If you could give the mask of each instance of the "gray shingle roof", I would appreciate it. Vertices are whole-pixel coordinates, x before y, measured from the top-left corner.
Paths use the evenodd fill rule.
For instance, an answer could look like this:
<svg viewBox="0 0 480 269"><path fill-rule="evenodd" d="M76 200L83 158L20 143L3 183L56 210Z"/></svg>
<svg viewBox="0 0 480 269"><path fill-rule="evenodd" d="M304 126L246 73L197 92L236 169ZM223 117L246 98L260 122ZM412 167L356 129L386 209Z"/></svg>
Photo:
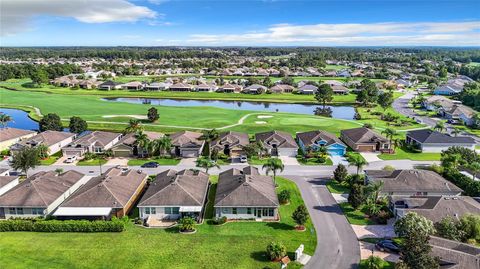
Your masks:
<svg viewBox="0 0 480 269"><path fill-rule="evenodd" d="M340 131L343 135L348 137L355 143L371 143L376 141L387 142L388 140L383 136L367 128L363 127L358 127L360 128L356 128L344 130Z"/></svg>
<svg viewBox="0 0 480 269"><path fill-rule="evenodd" d="M270 132L259 133L255 134L255 138L257 142L262 142L265 147L268 148L272 148L272 144L276 144L277 148L298 148L298 146L293 138L289 133L280 131L268 131Z"/></svg>
<svg viewBox="0 0 480 269"><path fill-rule="evenodd" d="M235 147L241 148L241 147L249 144L249 138L248 134L244 133L237 132L231 131L230 131L219 134L219 138L213 141L212 142L210 147L215 148L219 150L223 150L224 149L224 145L229 145L230 148L237 148Z"/></svg>
<svg viewBox="0 0 480 269"><path fill-rule="evenodd" d="M200 133L188 131L181 131L170 135L170 137L172 141L172 145L181 147L183 146L192 145L199 146L203 145L204 141L198 139L203 135Z"/></svg>
<svg viewBox="0 0 480 269"><path fill-rule="evenodd" d="M273 177L260 175L257 168L249 166L242 169L233 168L220 173L216 193L215 201L214 205L222 207L249 206L266 206L277 207L279 204L277 195L275 189L275 185L272 178Z"/></svg>
<svg viewBox="0 0 480 269"><path fill-rule="evenodd" d="M407 131L407 136L409 136L415 140L421 143L428 143L449 144L453 144L457 143L462 144L475 144L475 140L470 137L455 137L435 131L427 129L421 130Z"/></svg>
<svg viewBox="0 0 480 269"><path fill-rule="evenodd" d="M316 143L317 141L322 140L326 141L326 144L323 146L329 146L336 143L346 146L345 145L342 141L333 134L322 130L315 130L313 131L305 132L301 133L297 133L297 138L302 141L303 144L307 147L308 147Z"/></svg>
<svg viewBox="0 0 480 269"><path fill-rule="evenodd" d="M116 138L121 136L121 134L117 133L108 132L100 131L95 131L78 138L72 142L72 144L77 145L88 146L95 145L100 146L104 146L116 139Z"/></svg>
<svg viewBox="0 0 480 269"><path fill-rule="evenodd" d="M0 142L18 138L31 134L35 134L37 132L32 131L14 128L7 127L5 128L0 128Z"/></svg>
<svg viewBox="0 0 480 269"><path fill-rule="evenodd" d="M1 188L15 180L19 178L18 176L0 176L0 188Z"/></svg>
<svg viewBox="0 0 480 269"><path fill-rule="evenodd" d="M47 146L51 146L55 144L65 140L71 137L74 137L75 135L74 133L55 131L51 130L47 130L32 137L27 139L19 143L22 145L31 144L36 145L43 144Z"/></svg>

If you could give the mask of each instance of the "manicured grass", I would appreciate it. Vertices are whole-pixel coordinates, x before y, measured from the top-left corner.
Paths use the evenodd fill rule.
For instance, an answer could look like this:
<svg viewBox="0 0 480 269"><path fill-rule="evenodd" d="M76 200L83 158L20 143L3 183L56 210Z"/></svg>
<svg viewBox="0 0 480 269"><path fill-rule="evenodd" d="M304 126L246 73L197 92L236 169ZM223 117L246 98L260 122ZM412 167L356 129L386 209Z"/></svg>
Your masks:
<svg viewBox="0 0 480 269"><path fill-rule="evenodd" d="M81 160L75 165L80 166L94 166L103 165L108 161L105 159L92 159L88 160Z"/></svg>
<svg viewBox="0 0 480 269"><path fill-rule="evenodd" d="M349 203L345 202L346 203L341 203L339 204L347 219L350 223L350 224L357 225L371 225L376 224L374 221L367 218L361 207L359 209L355 210Z"/></svg>
<svg viewBox="0 0 480 269"><path fill-rule="evenodd" d="M395 154L380 154L378 157L383 160L397 160L406 159L416 161L439 161L441 158L441 153L428 153L410 152L405 149L400 148L396 148L395 150Z"/></svg>
<svg viewBox="0 0 480 269"><path fill-rule="evenodd" d="M282 242L287 248L289 255L293 259L293 251L301 244L305 244L305 253L313 255L316 244L316 238L315 231L311 232L312 224L307 222L307 232L298 232L294 230L294 224L291 214L302 201L299 191L293 182L280 177L276 180L279 185L278 192L284 189L291 190L291 205L280 206L281 222L234 222L219 226L211 225L207 222L197 226L197 233L189 235L178 234L177 228L167 229L146 229L129 224L125 232L119 233L56 233L10 232L2 233L0 237L0 244L3 248L0 252L0 259L4 268L168 268L267 268L277 268L279 264L268 261L265 255L265 247L272 241ZM290 268L301 268L298 264L292 263ZM212 178L213 184L216 179ZM206 213L211 215L210 210Z"/></svg>
<svg viewBox="0 0 480 269"><path fill-rule="evenodd" d="M317 158L310 158L306 159L306 160L300 157L297 157L297 162L298 160L299 164L304 165L314 166L315 165L333 165L333 164L332 160L328 157L326 159L324 163L319 163L317 160Z"/></svg>
<svg viewBox="0 0 480 269"><path fill-rule="evenodd" d="M177 165L180 161L180 159L174 158L170 158L166 157L168 158L157 158L137 159L132 159L128 161L128 165L131 166L140 166L144 164L144 163L151 162L153 161L158 163L160 165Z"/></svg>
<svg viewBox="0 0 480 269"><path fill-rule="evenodd" d="M255 157L248 158L248 164L253 165L262 165L266 163L266 161L270 158L260 158L255 156Z"/></svg>
<svg viewBox="0 0 480 269"><path fill-rule="evenodd" d="M50 165L56 162L58 159L62 157L62 152L60 151L52 155L45 159L41 159L40 162L41 165Z"/></svg>
<svg viewBox="0 0 480 269"><path fill-rule="evenodd" d="M383 262L380 268L383 269L394 269L395 267L395 263L387 261L383 261ZM368 269L366 262L368 260L361 260L360 262L359 269Z"/></svg>
<svg viewBox="0 0 480 269"><path fill-rule="evenodd" d="M370 108L357 107L357 111L361 116L361 120L357 121L359 122L372 124L374 128L383 129L390 128L398 130L404 130L416 128L421 128L426 126L418 123L414 120L403 115L399 113L392 108L389 108L385 110L379 106ZM398 116L400 121L401 119L407 123L405 125L397 126L388 121L380 120L381 114L386 114L389 113ZM398 98L398 93L395 93L393 97ZM380 113L380 115L373 115L370 113Z"/></svg>
<svg viewBox="0 0 480 269"><path fill-rule="evenodd" d="M340 183L335 180L329 180L326 184L328 190L332 193L340 194L349 193L350 189L347 183L345 182Z"/></svg>

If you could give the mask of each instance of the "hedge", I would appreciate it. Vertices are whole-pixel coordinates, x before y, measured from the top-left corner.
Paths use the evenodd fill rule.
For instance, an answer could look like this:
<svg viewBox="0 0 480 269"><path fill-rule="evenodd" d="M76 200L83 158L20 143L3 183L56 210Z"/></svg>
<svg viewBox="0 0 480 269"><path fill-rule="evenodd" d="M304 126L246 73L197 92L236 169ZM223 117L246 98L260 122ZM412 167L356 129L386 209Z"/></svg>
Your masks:
<svg viewBox="0 0 480 269"><path fill-rule="evenodd" d="M9 219L11 220L0 221L0 232L21 231L48 232L84 232L88 233L93 232L122 232L125 228L125 224L124 220L114 219L110 221L99 221L77 220L68 220L64 221L56 220L30 219Z"/></svg>

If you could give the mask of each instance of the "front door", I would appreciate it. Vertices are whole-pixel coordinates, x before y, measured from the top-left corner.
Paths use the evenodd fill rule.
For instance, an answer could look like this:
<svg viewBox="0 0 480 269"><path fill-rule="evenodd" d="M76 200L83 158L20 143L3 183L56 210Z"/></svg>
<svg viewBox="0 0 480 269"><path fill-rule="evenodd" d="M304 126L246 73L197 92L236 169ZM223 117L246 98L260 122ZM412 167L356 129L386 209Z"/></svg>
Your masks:
<svg viewBox="0 0 480 269"><path fill-rule="evenodd" d="M5 215L4 208L0 207L0 219L5 219Z"/></svg>
<svg viewBox="0 0 480 269"><path fill-rule="evenodd" d="M262 216L262 209L257 209L256 212L257 218L261 218Z"/></svg>

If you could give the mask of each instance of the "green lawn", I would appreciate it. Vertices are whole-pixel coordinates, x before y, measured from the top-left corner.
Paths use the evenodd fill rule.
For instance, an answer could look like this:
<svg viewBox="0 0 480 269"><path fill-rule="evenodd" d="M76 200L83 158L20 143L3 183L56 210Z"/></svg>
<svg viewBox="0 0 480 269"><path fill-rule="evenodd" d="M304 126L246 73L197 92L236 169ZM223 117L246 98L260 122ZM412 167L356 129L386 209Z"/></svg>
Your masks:
<svg viewBox="0 0 480 269"><path fill-rule="evenodd" d="M395 267L395 263L387 261L383 261L382 265L381 265L380 269L394 269ZM368 269L366 262L366 260L361 260L360 262L359 269Z"/></svg>
<svg viewBox="0 0 480 269"><path fill-rule="evenodd" d="M378 157L383 160L397 160L406 159L416 161L439 161L441 157L441 153L426 153L410 152L405 149L400 148L396 148L395 150L395 154L380 154Z"/></svg>
<svg viewBox="0 0 480 269"><path fill-rule="evenodd" d="M177 165L180 161L180 159L174 158L170 158L166 157L168 158L157 158L137 159L132 159L128 161L128 165L131 166L140 166L144 164L145 163L153 161L158 163L160 165Z"/></svg>
<svg viewBox="0 0 480 269"><path fill-rule="evenodd" d="M253 165L264 165L269 158L260 158L256 156L255 156L248 158L248 164Z"/></svg>
<svg viewBox="0 0 480 269"><path fill-rule="evenodd" d="M56 162L58 159L62 157L62 152L60 151L52 155L45 159L41 159L40 162L41 165L50 165Z"/></svg>
<svg viewBox="0 0 480 269"><path fill-rule="evenodd" d="M353 208L349 203L345 202L346 203L341 203L339 204L347 219L350 223L350 224L357 225L370 225L377 224L372 220L371 220L366 217L364 212L362 212L362 208L360 207L359 209L355 210Z"/></svg>
<svg viewBox="0 0 480 269"><path fill-rule="evenodd" d="M302 158L297 158L297 161L300 163L298 164L311 166L318 165L333 165L333 164L332 160L328 157L327 157L325 162L323 163L319 163L316 158L310 158L306 160Z"/></svg>
<svg viewBox="0 0 480 269"><path fill-rule="evenodd" d="M92 159L88 160L81 160L75 165L80 166L92 166L103 165L108 161L105 159Z"/></svg>
<svg viewBox="0 0 480 269"><path fill-rule="evenodd" d="M347 183L345 182L340 183L335 180L329 180L326 185L328 189L331 193L342 194L351 192L350 191L350 189Z"/></svg>
<svg viewBox="0 0 480 269"><path fill-rule="evenodd" d="M294 251L300 244L304 244L306 253L313 254L316 244L316 236L311 223L307 223L307 232L295 232L291 213L302 201L299 191L293 182L279 177L277 181L279 185L278 191L289 189L292 193L291 204L280 207L281 222L262 223L258 222L240 222L230 223L220 226L216 226L205 223L197 227L197 233L190 235L178 234L177 228L165 229L146 229L129 224L126 231L121 233L56 233L10 232L2 233L0 237L0 258L3 268L168 268L267 268L277 268L279 264L268 261L264 253L268 243L272 241L279 241L286 245L289 255L293 259ZM298 264L292 263L288 268L301 268ZM211 215L211 202L206 215Z"/></svg>
<svg viewBox="0 0 480 269"><path fill-rule="evenodd" d="M416 128L421 128L426 126L418 123L414 120L407 117L399 113L392 108L388 108L385 112L380 106L378 106L371 108L357 107L357 111L361 116L361 120L357 121L359 122L372 124L374 128L383 129L390 128L398 130L398 131ZM398 116L400 121L401 120L405 121L405 125L398 126L388 121L380 120L381 115L372 115L372 113L377 113L384 114L389 113ZM396 94L395 98L399 97L397 92Z"/></svg>

